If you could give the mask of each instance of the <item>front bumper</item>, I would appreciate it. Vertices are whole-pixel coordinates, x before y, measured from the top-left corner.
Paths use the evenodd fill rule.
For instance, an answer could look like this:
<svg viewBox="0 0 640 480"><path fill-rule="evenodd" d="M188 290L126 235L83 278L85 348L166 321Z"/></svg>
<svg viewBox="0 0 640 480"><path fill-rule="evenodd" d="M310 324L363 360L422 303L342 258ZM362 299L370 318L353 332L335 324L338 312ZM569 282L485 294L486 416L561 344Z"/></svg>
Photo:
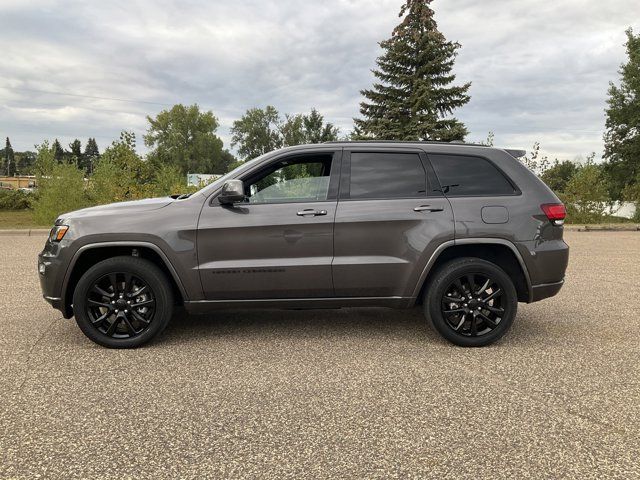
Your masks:
<svg viewBox="0 0 640 480"><path fill-rule="evenodd" d="M56 309L62 312L64 318L70 318L72 315L71 309L65 304L63 288L64 276L66 272L66 264L60 258L60 250L59 245L52 245L48 240L44 249L38 256L38 274L43 298Z"/></svg>

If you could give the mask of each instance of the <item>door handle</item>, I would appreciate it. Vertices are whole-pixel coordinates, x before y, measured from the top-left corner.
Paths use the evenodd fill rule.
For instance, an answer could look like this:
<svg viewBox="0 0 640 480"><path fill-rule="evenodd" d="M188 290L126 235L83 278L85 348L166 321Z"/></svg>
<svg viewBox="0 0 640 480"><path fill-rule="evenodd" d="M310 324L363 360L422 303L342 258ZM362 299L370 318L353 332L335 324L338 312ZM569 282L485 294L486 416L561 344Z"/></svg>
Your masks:
<svg viewBox="0 0 640 480"><path fill-rule="evenodd" d="M439 212L444 210L444 208L442 207L433 207L429 205L420 205L422 206L415 207L413 210L416 212L428 211L431 212Z"/></svg>
<svg viewBox="0 0 640 480"><path fill-rule="evenodd" d="M320 216L327 215L327 210L322 210L307 209L297 212L298 217L299 216Z"/></svg>

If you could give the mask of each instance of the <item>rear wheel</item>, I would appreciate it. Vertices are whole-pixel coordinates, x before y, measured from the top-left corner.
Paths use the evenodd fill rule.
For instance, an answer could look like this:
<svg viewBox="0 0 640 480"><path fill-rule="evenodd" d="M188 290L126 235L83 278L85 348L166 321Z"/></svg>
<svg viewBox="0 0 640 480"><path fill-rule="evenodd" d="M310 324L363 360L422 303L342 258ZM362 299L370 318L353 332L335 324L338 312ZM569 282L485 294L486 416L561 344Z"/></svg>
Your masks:
<svg viewBox="0 0 640 480"><path fill-rule="evenodd" d="M484 346L493 343L504 335L511 326L517 310L517 293L510 277L499 267L491 262L471 257L449 261L435 273L426 290L424 303L425 313L437 331L445 338L456 345L468 347Z"/></svg>
<svg viewBox="0 0 640 480"><path fill-rule="evenodd" d="M163 272L151 262L140 258L123 256L107 259L91 267L80 279L74 292L73 301L74 314L78 325L86 336L98 344L111 348L131 348L136 347L150 340L164 330L172 316L173 308L173 296L171 286Z"/></svg>

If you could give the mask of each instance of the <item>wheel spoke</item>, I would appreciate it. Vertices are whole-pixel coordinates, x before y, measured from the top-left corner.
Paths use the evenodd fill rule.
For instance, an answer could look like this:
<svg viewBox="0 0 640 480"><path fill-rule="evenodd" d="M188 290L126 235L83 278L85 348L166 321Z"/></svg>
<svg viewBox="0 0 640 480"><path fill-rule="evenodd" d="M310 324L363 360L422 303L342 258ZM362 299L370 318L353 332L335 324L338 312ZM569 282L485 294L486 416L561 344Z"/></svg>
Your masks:
<svg viewBox="0 0 640 480"><path fill-rule="evenodd" d="M485 323L487 323L493 328L497 327L498 323L488 317L481 313L478 313L478 317L485 321Z"/></svg>
<svg viewBox="0 0 640 480"><path fill-rule="evenodd" d="M111 313L111 311L108 311L102 315L98 318L92 321L93 324L96 325L100 323L108 317Z"/></svg>
<svg viewBox="0 0 640 480"><path fill-rule="evenodd" d="M121 320L121 316L117 315L113 322L112 323L109 327L106 333L106 335L111 336L114 334Z"/></svg>
<svg viewBox="0 0 640 480"><path fill-rule="evenodd" d="M476 293L478 295L487 290L491 282L491 279L489 278L488 277L486 281L483 285Z"/></svg>
<svg viewBox="0 0 640 480"><path fill-rule="evenodd" d="M462 298L458 298L450 296L446 296L443 298L443 302L446 303L463 303L464 301L464 299Z"/></svg>
<svg viewBox="0 0 640 480"><path fill-rule="evenodd" d="M453 314L462 313L466 311L465 309L459 308L460 309L445 310L444 314L445 313L447 315Z"/></svg>
<svg viewBox="0 0 640 480"><path fill-rule="evenodd" d="M143 286L129 294L128 295L129 297L133 297L138 296L142 293L148 289L147 285L143 285Z"/></svg>
<svg viewBox="0 0 640 480"><path fill-rule="evenodd" d="M471 336L477 336L477 317L474 315L472 315L471 322L471 327L470 332Z"/></svg>
<svg viewBox="0 0 640 480"><path fill-rule="evenodd" d="M92 289L92 291L104 297L111 298L115 295L104 290L100 287L98 285L94 285Z"/></svg>
<svg viewBox="0 0 640 480"><path fill-rule="evenodd" d="M123 319L130 336L131 337L135 336L137 332L125 314L122 317Z"/></svg>
<svg viewBox="0 0 640 480"><path fill-rule="evenodd" d="M147 325L150 323L150 320L145 319L145 318L138 313L133 310L131 310L131 312L134 318L139 321Z"/></svg>
<svg viewBox="0 0 640 480"><path fill-rule="evenodd" d="M459 323L458 324L454 329L454 330L458 331L462 326L464 323L466 319L466 315L467 314L463 315L462 316Z"/></svg>
<svg viewBox="0 0 640 480"><path fill-rule="evenodd" d="M504 314L504 310L503 308L499 308L488 305L485 305L484 308L497 315L502 315Z"/></svg>
<svg viewBox="0 0 640 480"><path fill-rule="evenodd" d="M108 303L99 302L88 298L87 303L90 305L97 307L104 307L110 310L112 307L112 305Z"/></svg>
<svg viewBox="0 0 640 480"><path fill-rule="evenodd" d="M154 304L156 300L152 299L148 299L150 300L145 300L135 304L130 304L131 308L135 308L140 307L147 305Z"/></svg>
<svg viewBox="0 0 640 480"><path fill-rule="evenodd" d="M465 292L465 291L459 278L454 281L454 284L458 290L461 294Z"/></svg>
<svg viewBox="0 0 640 480"><path fill-rule="evenodd" d="M502 290L499 288L498 288L488 296L482 300L484 300L484 302L487 302L501 295L502 295Z"/></svg>

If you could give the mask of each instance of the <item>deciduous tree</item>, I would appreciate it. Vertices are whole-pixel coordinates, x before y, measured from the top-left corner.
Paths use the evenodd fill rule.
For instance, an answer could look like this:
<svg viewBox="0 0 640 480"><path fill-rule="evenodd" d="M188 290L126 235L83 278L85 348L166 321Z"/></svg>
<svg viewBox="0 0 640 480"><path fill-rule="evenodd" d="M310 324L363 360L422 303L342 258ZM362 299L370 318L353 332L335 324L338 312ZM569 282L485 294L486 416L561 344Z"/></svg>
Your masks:
<svg viewBox="0 0 640 480"><path fill-rule="evenodd" d="M179 104L174 106L169 110L163 110L154 118L148 116L149 126L147 133L144 137L145 145L151 149L148 157L153 163L172 165L176 167L184 174L189 173L224 173L229 169L228 156L223 154L223 143L216 133L219 125L218 120L211 111L202 112L197 104L186 106Z"/></svg>
<svg viewBox="0 0 640 480"><path fill-rule="evenodd" d="M624 188L631 187L640 177L640 35L634 35L630 28L626 33L627 37L626 48L628 59L627 63L623 64L619 72L621 77L619 85L610 84L609 91L608 106L606 110L606 130L604 135L605 147L604 158L608 161L606 168L611 178L611 193L614 199L621 199Z"/></svg>

